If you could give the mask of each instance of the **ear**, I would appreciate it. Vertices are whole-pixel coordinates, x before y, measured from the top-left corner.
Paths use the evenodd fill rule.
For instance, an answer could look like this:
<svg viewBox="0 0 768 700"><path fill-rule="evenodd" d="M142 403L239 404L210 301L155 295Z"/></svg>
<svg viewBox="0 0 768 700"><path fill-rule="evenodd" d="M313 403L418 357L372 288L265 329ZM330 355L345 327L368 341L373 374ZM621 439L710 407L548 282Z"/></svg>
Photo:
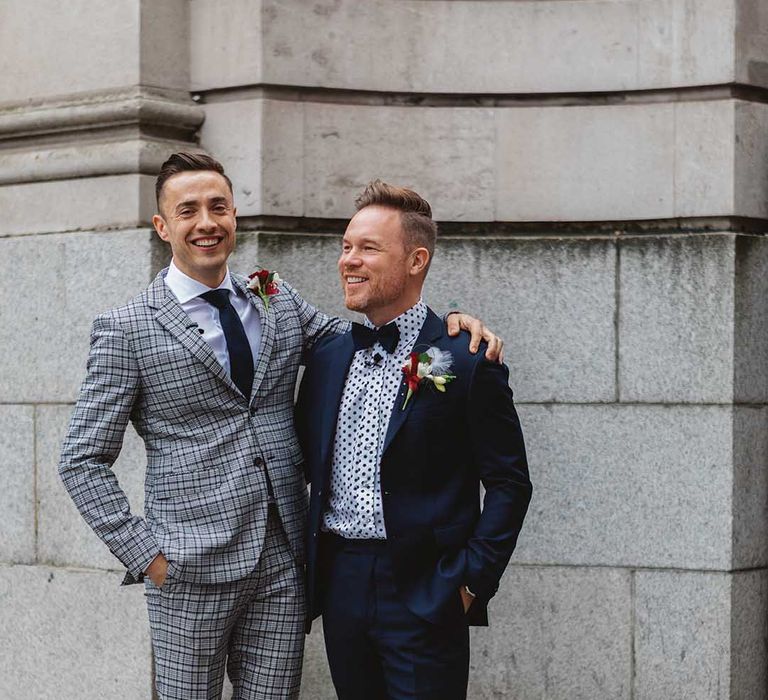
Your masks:
<svg viewBox="0 0 768 700"><path fill-rule="evenodd" d="M169 240L169 236L167 230L165 221L159 214L155 214L152 219L153 226L158 235L162 240L167 242Z"/></svg>
<svg viewBox="0 0 768 700"><path fill-rule="evenodd" d="M414 249L411 253L412 259L409 274L413 276L419 275L425 273L430 257L429 251L426 248L421 247Z"/></svg>

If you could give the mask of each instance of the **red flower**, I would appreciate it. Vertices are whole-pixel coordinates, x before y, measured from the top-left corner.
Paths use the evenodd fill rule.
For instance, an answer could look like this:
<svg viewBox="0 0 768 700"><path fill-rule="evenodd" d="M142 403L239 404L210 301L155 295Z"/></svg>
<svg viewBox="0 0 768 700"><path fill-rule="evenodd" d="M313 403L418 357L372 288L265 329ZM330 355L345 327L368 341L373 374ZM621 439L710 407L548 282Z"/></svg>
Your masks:
<svg viewBox="0 0 768 700"><path fill-rule="evenodd" d="M281 280L277 272L261 269L249 275L249 279L248 288L260 296L265 304L265 308L269 309L269 297L279 293L278 285Z"/></svg>

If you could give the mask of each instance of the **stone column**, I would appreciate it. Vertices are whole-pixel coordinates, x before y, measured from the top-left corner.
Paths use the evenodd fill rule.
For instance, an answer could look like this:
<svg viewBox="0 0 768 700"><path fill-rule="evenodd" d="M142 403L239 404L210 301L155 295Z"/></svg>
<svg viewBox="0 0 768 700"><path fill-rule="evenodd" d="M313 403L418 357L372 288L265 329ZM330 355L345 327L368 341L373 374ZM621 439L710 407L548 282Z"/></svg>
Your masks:
<svg viewBox="0 0 768 700"><path fill-rule="evenodd" d="M216 0L25 2L0 3L0 283L1 289L0 452L5 468L0 500L6 524L0 546L0 620L0 694L12 697L149 698L151 683L149 642L140 590L117 591L118 565L84 526L56 480L56 455L86 359L89 321L98 311L126 300L147 284L166 256L149 232L153 175L167 152L196 142L223 161L235 183L241 239L232 268L247 272L259 263L273 268L326 311L344 313L334 266L354 195L372 177L412 186L431 201L443 232L424 298L438 311L457 306L479 315L506 338L506 355L528 445L535 496L520 544L491 608L491 628L474 631L470 698L601 700L768 698L768 474L768 370L768 253L763 235L768 221L768 8L762 0L313 0ZM309 638L303 698L333 699L318 627ZM131 433L116 470L134 502L140 503L144 451Z"/></svg>
<svg viewBox="0 0 768 700"><path fill-rule="evenodd" d="M153 177L168 152L194 144L204 113L189 99L188 4L181 0L120 0L75 0L69 2L6 0L0 4L0 244L0 453L2 532L0 542L0 697L24 700L65 697L146 699L152 696L151 649L141 586L120 589L121 566L84 524L61 485L57 472L59 448L84 371L91 319L100 311L128 300L148 284L167 253L153 241L147 225L154 211ZM144 456L140 440L130 432L114 471L138 511L142 508Z"/></svg>

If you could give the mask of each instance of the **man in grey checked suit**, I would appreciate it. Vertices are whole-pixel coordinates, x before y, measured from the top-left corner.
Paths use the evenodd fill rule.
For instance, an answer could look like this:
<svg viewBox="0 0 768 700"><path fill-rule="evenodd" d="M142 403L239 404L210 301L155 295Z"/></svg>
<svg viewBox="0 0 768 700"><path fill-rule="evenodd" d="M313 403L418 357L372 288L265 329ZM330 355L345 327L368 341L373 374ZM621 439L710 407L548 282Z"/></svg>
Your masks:
<svg viewBox="0 0 768 700"><path fill-rule="evenodd" d="M235 245L236 218L231 183L218 162L203 155L174 154L163 166L156 183L158 213L153 220L158 235L171 246L173 261L144 292L127 304L98 316L93 323L87 372L63 447L59 469L63 482L85 520L127 569L124 584L145 581L155 660L157 689L161 699L194 700L220 697L226 667L236 698L294 698L299 692L304 634L303 536L307 506L301 454L293 424L293 395L301 354L324 334L347 331L348 321L329 318L305 302L289 285L281 282L275 295L253 293L246 279L230 273L226 262ZM134 516L111 468L120 451L129 420L146 443L145 518ZM452 317L448 327L472 326L475 347L485 329L467 317Z"/></svg>

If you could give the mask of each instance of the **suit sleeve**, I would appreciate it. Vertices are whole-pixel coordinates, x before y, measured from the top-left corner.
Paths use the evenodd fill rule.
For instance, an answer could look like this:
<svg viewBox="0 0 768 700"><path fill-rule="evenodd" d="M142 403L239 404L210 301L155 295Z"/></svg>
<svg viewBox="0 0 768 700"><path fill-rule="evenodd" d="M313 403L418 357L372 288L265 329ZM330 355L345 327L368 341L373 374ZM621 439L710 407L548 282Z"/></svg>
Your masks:
<svg viewBox="0 0 768 700"><path fill-rule="evenodd" d="M514 406L512 392L508 385L508 371L506 366L489 362L483 358L478 361L469 393L468 417L475 464L485 491L483 511L466 548L465 584L481 600L488 600L494 595L516 544L532 493L524 444L520 423Z"/></svg>
<svg viewBox="0 0 768 700"><path fill-rule="evenodd" d="M351 321L338 317L332 317L320 311L301 297L288 283L281 282L281 291L291 297L295 305L301 323L303 338L303 348L305 355L313 346L317 340L328 334L344 334L351 328Z"/></svg>
<svg viewBox="0 0 768 700"><path fill-rule="evenodd" d="M128 570L126 582L141 580L144 571L159 552L159 548L145 521L131 514L127 497L119 485L111 466L119 455L132 409L139 390L139 375L136 360L121 327L108 316L100 316L93 323L87 371L62 449L59 471L65 487L86 522Z"/></svg>

